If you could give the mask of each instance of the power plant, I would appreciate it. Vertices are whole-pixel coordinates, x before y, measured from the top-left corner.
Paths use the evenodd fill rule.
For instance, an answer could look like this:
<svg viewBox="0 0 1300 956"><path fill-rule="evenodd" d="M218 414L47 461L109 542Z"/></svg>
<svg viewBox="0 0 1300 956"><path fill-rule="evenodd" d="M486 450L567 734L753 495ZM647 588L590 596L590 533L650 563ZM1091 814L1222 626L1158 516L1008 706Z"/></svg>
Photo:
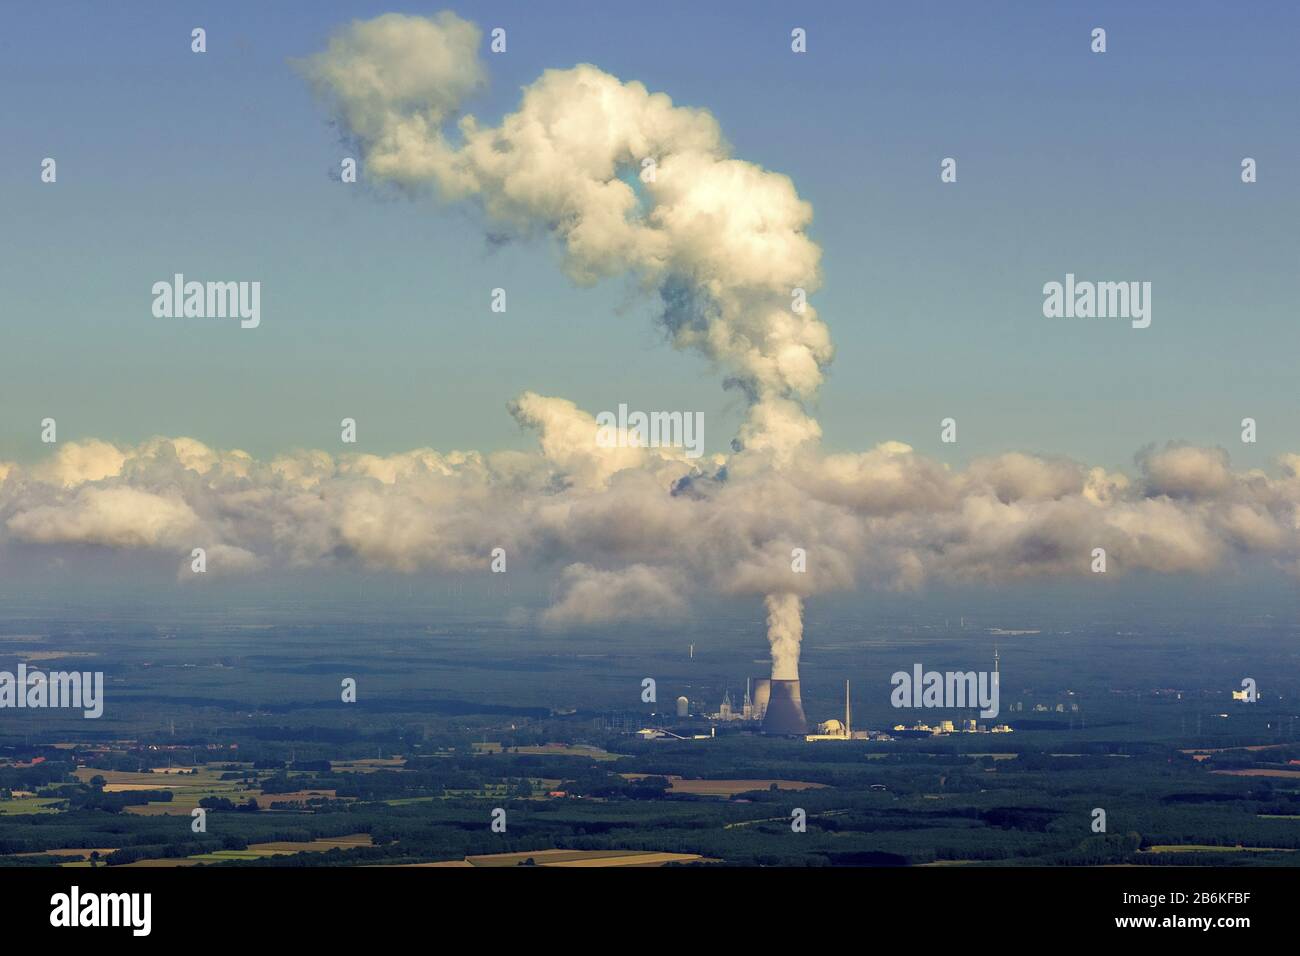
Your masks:
<svg viewBox="0 0 1300 956"><path fill-rule="evenodd" d="M792 736L802 736L807 734L807 722L802 706L799 680L771 679L769 683L770 690L762 724L762 732L769 735Z"/></svg>
<svg viewBox="0 0 1300 956"><path fill-rule="evenodd" d="M843 722L833 718L819 724L816 733L807 735L806 739L810 741L833 740L851 740L855 738L852 730L851 713L850 683L846 678L845 685L844 717Z"/></svg>
<svg viewBox="0 0 1300 956"><path fill-rule="evenodd" d="M748 678L742 708L736 709L729 690L724 689L722 703L716 713L692 713L690 701L684 694L676 699L675 715L649 715L661 722L655 726L643 727L635 732L646 739L667 740L708 739L719 735L760 733L772 737L800 738L809 742L832 741L888 741L905 738L963 733L1009 734L1014 730L1009 724L985 725L970 717L955 717L937 720L933 723L897 724L890 730L853 730L850 680L844 680L843 717L821 721L810 731L802 702L800 679ZM1034 710L1046 712L1050 708L1039 703ZM995 651L995 673L999 672L1000 661ZM1057 704L1056 712L1064 712L1066 704Z"/></svg>

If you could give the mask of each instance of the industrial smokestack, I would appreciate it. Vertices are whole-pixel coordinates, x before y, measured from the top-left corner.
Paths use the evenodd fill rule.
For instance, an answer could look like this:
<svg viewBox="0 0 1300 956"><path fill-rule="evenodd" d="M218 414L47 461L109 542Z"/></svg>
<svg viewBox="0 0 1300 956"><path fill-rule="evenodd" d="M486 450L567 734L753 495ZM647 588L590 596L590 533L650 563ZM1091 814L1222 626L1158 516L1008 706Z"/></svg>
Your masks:
<svg viewBox="0 0 1300 956"><path fill-rule="evenodd" d="M769 704L770 697L771 681L767 678L755 678L753 684L752 711L753 718L759 720L763 719Z"/></svg>
<svg viewBox="0 0 1300 956"><path fill-rule="evenodd" d="M802 706L799 680L771 679L770 684L770 696L762 726L763 733L773 735L803 735L807 733L807 722Z"/></svg>
<svg viewBox="0 0 1300 956"><path fill-rule="evenodd" d="M846 738L852 738L851 723L851 712L850 689L849 680L845 680L845 708L844 731Z"/></svg>

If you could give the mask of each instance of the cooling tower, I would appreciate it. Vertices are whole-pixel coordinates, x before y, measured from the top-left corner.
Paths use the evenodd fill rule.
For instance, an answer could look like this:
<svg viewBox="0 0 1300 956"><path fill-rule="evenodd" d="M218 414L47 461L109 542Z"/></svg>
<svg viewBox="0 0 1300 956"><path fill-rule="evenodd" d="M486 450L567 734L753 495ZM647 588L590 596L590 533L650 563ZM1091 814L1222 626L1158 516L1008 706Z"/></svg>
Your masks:
<svg viewBox="0 0 1300 956"><path fill-rule="evenodd" d="M753 684L753 695L751 700L752 714L755 719L761 720L764 716L769 703L771 681L766 678L755 678Z"/></svg>
<svg viewBox="0 0 1300 956"><path fill-rule="evenodd" d="M807 722L801 703L800 684L799 680L788 680L772 679L770 683L770 694L762 726L763 733L774 735L803 735L807 733Z"/></svg>

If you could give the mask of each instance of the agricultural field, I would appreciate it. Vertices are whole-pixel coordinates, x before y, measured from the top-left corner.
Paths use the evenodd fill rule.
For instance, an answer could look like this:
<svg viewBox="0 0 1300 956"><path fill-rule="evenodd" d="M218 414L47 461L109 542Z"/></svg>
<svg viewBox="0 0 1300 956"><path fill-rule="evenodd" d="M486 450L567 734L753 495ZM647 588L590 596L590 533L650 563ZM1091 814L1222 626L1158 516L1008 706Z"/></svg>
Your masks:
<svg viewBox="0 0 1300 956"><path fill-rule="evenodd" d="M188 866L235 861L254 862L271 857L307 853L320 853L332 850L349 850L373 845L370 834L358 833L336 838L323 838L310 841L279 841L251 844L244 850L223 850L190 856L182 859L147 859L124 865L131 867Z"/></svg>
<svg viewBox="0 0 1300 956"><path fill-rule="evenodd" d="M1300 770L1273 768L1250 768L1248 769L1218 770L1212 772L1217 774L1233 776L1258 777L1267 777L1296 780L1300 780Z"/></svg>
<svg viewBox="0 0 1300 956"><path fill-rule="evenodd" d="M56 813L61 801L55 798L21 797L8 800L0 800L0 815L19 815Z"/></svg>
<svg viewBox="0 0 1300 956"><path fill-rule="evenodd" d="M1287 853L1296 852L1296 849L1290 848L1243 846L1222 846L1186 844L1184 845L1155 845L1143 848L1138 852L1151 854L1201 852L1206 853Z"/></svg>
<svg viewBox="0 0 1300 956"><path fill-rule="evenodd" d="M689 794L703 796L731 797L753 791L797 791L824 788L826 784L770 778L754 779L685 779L676 775L665 775L670 784L669 792L675 794ZM625 778L631 780L645 779L647 775L639 774L623 774Z"/></svg>
<svg viewBox="0 0 1300 956"><path fill-rule="evenodd" d="M102 790L106 793L125 793L167 790L172 793L172 801L164 803L159 802L127 807L125 812L140 815L189 815L205 797L223 797L237 802L260 797L260 791L249 788L240 781L222 779L223 775L230 772L224 765L198 765L181 768L166 768L144 772L131 772L80 767L73 773L78 781L88 784L96 777L102 777L105 782Z"/></svg>
<svg viewBox="0 0 1300 956"><path fill-rule="evenodd" d="M541 850L535 851L470 856L460 861L444 861L412 865L423 867L509 867L522 866L565 867L657 867L672 863L676 864L706 862L700 855L685 853L659 853L650 851L603 850L599 851L563 850Z"/></svg>
<svg viewBox="0 0 1300 956"><path fill-rule="evenodd" d="M580 757L598 761L612 761L618 759L618 755L610 752L600 747L582 744L549 743L541 746L525 746L512 748L512 753L531 754L550 756L569 756Z"/></svg>
<svg viewBox="0 0 1300 956"><path fill-rule="evenodd" d="M404 764L404 759L400 757L392 758L369 758L354 760L345 760L331 761L331 769L336 772L343 773L368 773L383 770L400 770Z"/></svg>

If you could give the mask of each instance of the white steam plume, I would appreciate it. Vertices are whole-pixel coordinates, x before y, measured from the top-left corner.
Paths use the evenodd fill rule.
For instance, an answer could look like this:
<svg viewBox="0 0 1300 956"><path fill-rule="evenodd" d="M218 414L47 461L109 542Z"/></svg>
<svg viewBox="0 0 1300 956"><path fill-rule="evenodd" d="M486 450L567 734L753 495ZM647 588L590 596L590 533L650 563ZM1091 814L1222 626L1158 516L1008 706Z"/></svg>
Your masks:
<svg viewBox="0 0 1300 956"><path fill-rule="evenodd" d="M482 82L478 28L447 12L433 19L390 14L350 26L334 37L326 50L302 61L300 68L349 134L360 142L367 176L411 189L430 187L447 200L475 199L493 222L520 235L550 232L564 245L566 271L578 284L632 272L663 299L663 321L677 347L697 349L720 366L729 383L744 389L753 403L740 437L746 448L787 462L799 444L818 438L821 430L798 403L816 394L833 353L827 328L809 303L794 311L793 289L810 293L820 284L820 248L804 233L813 214L788 177L732 157L714 118L705 110L674 106L670 98L587 65L547 71L525 90L519 108L493 127L465 115L453 136L443 127L464 96ZM654 160L653 176L642 175L645 160Z"/></svg>
<svg viewBox="0 0 1300 956"><path fill-rule="evenodd" d="M740 447L785 467L801 445L818 440L821 430L799 402L816 394L832 354L829 332L803 297L819 285L820 248L804 234L813 214L788 177L731 157L717 124L707 111L673 106L670 98L587 65L548 71L524 91L521 105L497 126L483 126L471 115L460 120L456 142L445 135L444 122L482 78L479 29L448 12L431 20L390 14L346 28L301 68L361 147L369 176L411 188L432 184L447 199L477 198L490 218L522 234L549 230L564 244L568 274L579 283L631 272L656 289L664 304L663 320L676 347L697 349L717 364L750 399L750 413L737 438ZM769 640L797 656L800 626L769 632ZM778 599L796 617L800 604ZM654 175L639 174L649 161ZM793 290L802 290L796 312Z"/></svg>
<svg viewBox="0 0 1300 956"><path fill-rule="evenodd" d="M766 596L768 634L772 655L772 679L785 680L797 680L799 676L798 667L800 647L802 636L802 601L796 594L785 593Z"/></svg>

